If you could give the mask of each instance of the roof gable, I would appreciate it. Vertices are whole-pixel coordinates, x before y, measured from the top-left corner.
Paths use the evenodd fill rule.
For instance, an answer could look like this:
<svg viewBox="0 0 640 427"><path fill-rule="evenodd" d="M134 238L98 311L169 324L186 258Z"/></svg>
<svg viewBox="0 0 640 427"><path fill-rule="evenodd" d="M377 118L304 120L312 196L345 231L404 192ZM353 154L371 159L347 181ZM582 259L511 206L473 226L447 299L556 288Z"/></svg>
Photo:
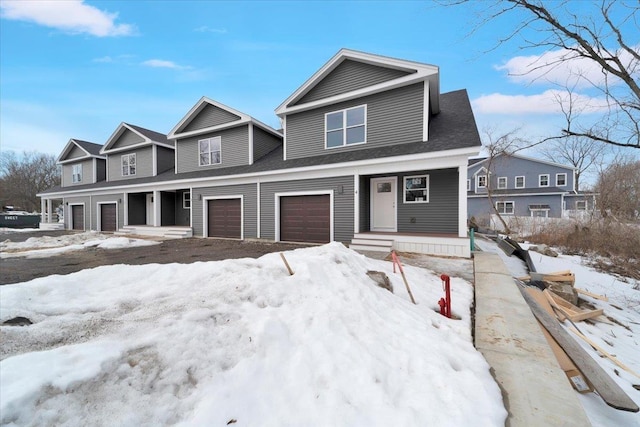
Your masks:
<svg viewBox="0 0 640 427"><path fill-rule="evenodd" d="M292 105L297 105L348 92L348 91L361 89L408 75L416 72L415 70L399 69L376 65L351 59L344 58L337 66L324 77L309 88L307 92L298 100L292 103Z"/></svg>
<svg viewBox="0 0 640 427"><path fill-rule="evenodd" d="M280 132L246 114L206 97L202 97L168 134L167 138L172 139L181 138L224 129L242 125L251 124L255 125L276 136L283 137Z"/></svg>
<svg viewBox="0 0 640 427"><path fill-rule="evenodd" d="M502 153L495 156L493 161L504 158L507 162L509 157L511 157L525 161L530 162L548 165L569 170L572 171L576 169L575 167L544 160L542 160L518 154L508 154ZM469 166L471 169L471 166L475 167L478 165L487 163L491 158L485 158L478 161L471 163L472 158L469 162Z"/></svg>
<svg viewBox="0 0 640 427"><path fill-rule="evenodd" d="M276 113L281 117L287 114L360 97L416 83L422 81L428 81L430 90L429 97L429 104L434 114L439 112L439 70L438 66L375 55L346 49L342 49L290 96L276 109Z"/></svg>
<svg viewBox="0 0 640 427"><path fill-rule="evenodd" d="M103 154L111 153L149 145L158 145L167 148L174 149L173 145L168 141L166 135L144 128L123 122L117 128L99 152Z"/></svg>
<svg viewBox="0 0 640 427"><path fill-rule="evenodd" d="M101 145L85 141L71 138L68 142L58 158L56 163L63 163L96 157L97 158L105 158L99 154L101 147Z"/></svg>

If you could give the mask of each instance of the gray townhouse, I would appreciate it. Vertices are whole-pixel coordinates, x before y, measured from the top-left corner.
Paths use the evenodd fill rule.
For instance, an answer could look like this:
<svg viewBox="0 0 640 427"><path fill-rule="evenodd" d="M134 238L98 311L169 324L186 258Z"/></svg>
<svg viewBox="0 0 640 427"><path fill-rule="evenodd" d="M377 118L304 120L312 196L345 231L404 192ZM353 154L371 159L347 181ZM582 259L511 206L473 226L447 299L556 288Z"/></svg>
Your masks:
<svg viewBox="0 0 640 427"><path fill-rule="evenodd" d="M440 71L437 66L350 50L343 48L275 109L283 127L276 130L243 112L203 96L166 135L123 122L103 146L71 139L59 159L65 175L71 173L81 164L85 176L92 173L92 180L63 180L61 186L41 193L43 220L41 227L54 227L52 211L55 205L63 204L65 228L182 237L220 238L313 243L342 242L354 248L387 251L392 248L403 251L470 257L467 229L467 160L480 152L480 139L466 90L440 93Z"/></svg>
<svg viewBox="0 0 640 427"><path fill-rule="evenodd" d="M468 218L476 224L486 225L494 212L488 196L489 190L496 210L503 216L512 217L537 217L552 218L583 217L595 212L595 193L591 192L577 191L575 187L575 167L569 166L516 154L501 154L491 158L470 159L467 175Z"/></svg>

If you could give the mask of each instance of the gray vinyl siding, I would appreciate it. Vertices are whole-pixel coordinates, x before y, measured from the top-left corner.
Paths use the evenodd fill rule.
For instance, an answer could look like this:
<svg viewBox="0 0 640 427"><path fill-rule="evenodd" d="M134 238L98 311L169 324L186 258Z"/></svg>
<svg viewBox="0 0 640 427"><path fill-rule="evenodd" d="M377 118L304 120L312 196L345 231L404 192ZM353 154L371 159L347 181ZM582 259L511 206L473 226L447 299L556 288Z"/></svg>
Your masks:
<svg viewBox="0 0 640 427"><path fill-rule="evenodd" d="M217 132L204 134L188 138L177 140L176 144L177 156L177 172L181 173L197 171L207 169L216 169L226 167L245 165L249 164L249 158L248 125L244 125L238 127L222 130ZM222 163L218 165L199 166L199 148L198 141L204 139L217 136L221 136L221 159Z"/></svg>
<svg viewBox="0 0 640 427"><path fill-rule="evenodd" d="M361 186L360 227L361 231L370 231L370 178L397 176L397 231L407 233L417 232L426 233L458 233L458 169L442 169L440 170L415 171L392 175L387 174L361 178ZM429 175L429 203L404 203L404 176L421 176ZM364 192L367 197L362 197Z"/></svg>
<svg viewBox="0 0 640 427"><path fill-rule="evenodd" d="M72 204L84 204L84 230L92 230L91 217L90 213L91 209L90 197L86 197L69 197L63 198L64 212L64 219L65 229L71 229L72 214L71 212Z"/></svg>
<svg viewBox="0 0 640 427"><path fill-rule="evenodd" d="M338 177L304 180L262 183L260 188L261 210L261 238L275 240L275 193L298 192L302 193L310 191L333 190L334 198L334 241L349 242L353 238L354 230L354 189L353 176Z"/></svg>
<svg viewBox="0 0 640 427"><path fill-rule="evenodd" d="M497 181L498 177L507 177L507 190L516 189L515 184L515 177L520 176L525 176L525 189L535 188L543 192L549 188L556 187L556 175L566 173L566 185L558 188L565 191L573 191L574 179L573 169L566 167L562 167L536 161L514 157L501 156L496 158L492 161L490 166L491 172L490 176L492 188L497 188ZM476 192L475 173L483 167L487 168L487 162L483 162L469 167L467 174L469 179L471 179L471 191ZM549 174L549 187L539 187L539 174ZM486 174L483 170L479 175Z"/></svg>
<svg viewBox="0 0 640 427"><path fill-rule="evenodd" d="M96 174L97 182L104 181L106 180L106 160L102 159L96 159L96 166L97 172Z"/></svg>
<svg viewBox="0 0 640 427"><path fill-rule="evenodd" d="M551 208L547 217L558 218L562 217L562 196L558 194L556 195L528 195L518 196L506 195L493 198L493 203L500 202L514 202L514 215L501 214L504 216L516 216L531 217L530 205L547 205ZM469 198L467 203L468 213L468 218L474 218L477 223L486 223L494 212L488 198L484 197Z"/></svg>
<svg viewBox="0 0 640 427"><path fill-rule="evenodd" d="M298 105L360 89L408 75L410 73L406 71L383 67L352 60L345 60L325 77L296 103L293 105Z"/></svg>
<svg viewBox="0 0 640 427"><path fill-rule="evenodd" d="M76 145L74 145L74 146L69 153L63 160L68 160L83 157L84 157L88 154L86 152Z"/></svg>
<svg viewBox="0 0 640 427"><path fill-rule="evenodd" d="M141 136L127 129L126 129L118 139L111 145L110 149L122 148L141 143L145 141Z"/></svg>
<svg viewBox="0 0 640 427"><path fill-rule="evenodd" d="M189 193L190 190L177 190L175 194L176 195L175 210L175 225L180 226L190 226L190 209L183 207L183 193Z"/></svg>
<svg viewBox="0 0 640 427"><path fill-rule="evenodd" d="M267 132L253 125L253 158L254 162L270 152L282 144L282 138L278 137Z"/></svg>
<svg viewBox="0 0 640 427"><path fill-rule="evenodd" d="M423 140L423 115L424 101L423 97L424 85L421 83L392 90L345 102L319 108L309 111L288 115L286 119L286 159L293 159L356 150L367 149L396 144L417 142ZM357 145L329 149L325 149L325 113L341 110L360 105L367 105L367 116L366 143Z"/></svg>
<svg viewBox="0 0 640 427"><path fill-rule="evenodd" d="M192 199L192 226L194 236L204 236L203 214L205 199L207 197L243 195L243 215L244 219L243 223L244 235L244 239L257 238L257 184L244 184L240 185L213 187L193 188Z"/></svg>
<svg viewBox="0 0 640 427"><path fill-rule="evenodd" d="M113 181L136 178L149 177L153 176L153 163L152 146L146 146L134 150L115 153L108 156L108 177L109 181ZM121 159L123 155L136 153L136 175L122 176Z"/></svg>
<svg viewBox="0 0 640 427"><path fill-rule="evenodd" d="M93 183L93 159L87 159L78 162L66 164L62 164L62 182L64 187L83 185ZM81 182L75 183L72 182L72 178L73 166L78 163L82 164L82 178Z"/></svg>
<svg viewBox="0 0 640 427"><path fill-rule="evenodd" d="M210 104L207 104L202 110L202 111L195 116L180 132L187 132L202 129L227 123L235 121L240 119L240 117L232 113Z"/></svg>
<svg viewBox="0 0 640 427"><path fill-rule="evenodd" d="M157 173L159 174L170 169L174 169L175 155L174 150L159 146L157 146Z"/></svg>
<svg viewBox="0 0 640 427"><path fill-rule="evenodd" d="M105 202L115 202L117 205L117 229L124 227L124 202L123 204L124 197L124 193L114 193L114 194L94 196L91 197L92 205L91 219L92 223L92 230L98 230L98 217L100 214L100 207L98 203Z"/></svg>

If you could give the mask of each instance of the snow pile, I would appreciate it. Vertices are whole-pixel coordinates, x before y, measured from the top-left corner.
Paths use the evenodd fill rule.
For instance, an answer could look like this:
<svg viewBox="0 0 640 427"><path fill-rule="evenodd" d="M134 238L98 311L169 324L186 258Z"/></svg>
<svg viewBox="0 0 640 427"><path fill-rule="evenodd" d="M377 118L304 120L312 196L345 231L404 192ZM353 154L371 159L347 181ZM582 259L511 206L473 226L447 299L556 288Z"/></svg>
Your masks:
<svg viewBox="0 0 640 427"><path fill-rule="evenodd" d="M96 247L104 249L113 249L137 246L146 246L159 244L159 242L140 239L135 239L124 237L113 237L93 231L89 231L82 233L65 235L54 237L48 236L36 237L32 237L22 242L13 242L8 239L0 243L0 258L6 258L22 256L29 258L40 258L54 256L66 252L80 250L92 247Z"/></svg>
<svg viewBox="0 0 640 427"><path fill-rule="evenodd" d="M2 287L0 322L21 315L35 322L27 327L2 327L3 342L0 366L1 423L5 424L70 425L146 425L323 426L424 426L503 425L506 417L499 388L489 373L489 366L471 344L469 308L474 294L469 282L452 278L452 312L462 320L447 319L434 311L443 293L440 277L422 268L404 267L418 305L411 304L400 275L393 273L390 262L371 260L336 243L284 253L296 274L289 276L278 253L258 258L189 264L98 267L65 276L54 276ZM369 270L384 271L392 281L395 294L380 288L365 274Z"/></svg>

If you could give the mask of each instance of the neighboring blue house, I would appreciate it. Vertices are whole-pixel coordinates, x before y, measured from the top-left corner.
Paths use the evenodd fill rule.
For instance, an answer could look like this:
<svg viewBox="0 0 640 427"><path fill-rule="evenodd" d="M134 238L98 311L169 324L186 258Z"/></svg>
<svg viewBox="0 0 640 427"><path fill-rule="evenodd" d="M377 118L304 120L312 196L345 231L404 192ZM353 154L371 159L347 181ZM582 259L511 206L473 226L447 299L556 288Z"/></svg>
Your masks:
<svg viewBox="0 0 640 427"><path fill-rule="evenodd" d="M440 94L440 68L432 65L342 49L275 109L283 128L275 129L242 112L207 97L201 98L166 135L123 122L100 150L86 150L83 143L71 142L60 159L66 174L78 169L75 165L91 154L100 160L104 178L91 181L63 181L62 186L41 193L43 218L47 218L55 203L63 203L67 229L127 232L133 233L319 243L337 241L362 249L397 250L457 256L471 256L466 224L467 194L465 187L468 158L479 154L480 140L466 90Z"/></svg>
<svg viewBox="0 0 640 427"><path fill-rule="evenodd" d="M580 217L595 211L595 193L579 192L575 190L575 168L551 162L518 155L501 154L493 158L470 159L467 175L468 219L479 225L487 225L491 215L496 213L492 210L487 193L489 187L496 210L503 216L520 217L546 217L553 218Z"/></svg>

